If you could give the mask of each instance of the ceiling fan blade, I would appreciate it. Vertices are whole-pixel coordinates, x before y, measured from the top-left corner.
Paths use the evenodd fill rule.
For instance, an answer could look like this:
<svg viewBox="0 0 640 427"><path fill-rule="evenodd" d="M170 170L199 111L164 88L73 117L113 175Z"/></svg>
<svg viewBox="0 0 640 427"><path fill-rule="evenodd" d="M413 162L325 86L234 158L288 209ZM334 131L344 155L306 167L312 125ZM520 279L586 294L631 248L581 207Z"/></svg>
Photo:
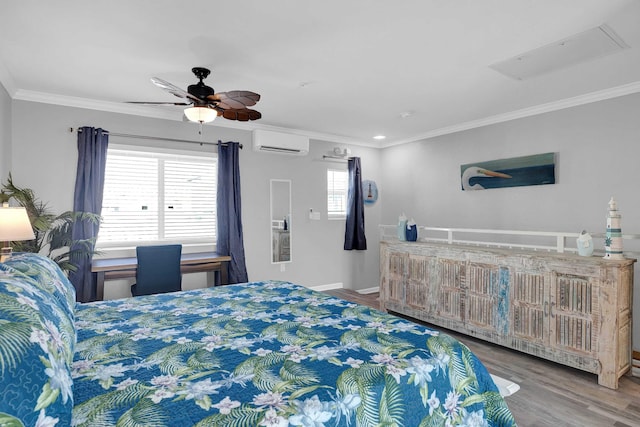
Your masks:
<svg viewBox="0 0 640 427"><path fill-rule="evenodd" d="M184 102L181 103L177 102L174 103L170 102L155 102L135 101L126 101L126 103L136 104L145 105L171 105L186 106L194 104L191 102L188 103Z"/></svg>
<svg viewBox="0 0 640 427"><path fill-rule="evenodd" d="M238 90L216 93L207 97L208 100L216 102L219 107L226 110L229 109L243 109L249 106L255 105L260 99L260 95L254 92Z"/></svg>
<svg viewBox="0 0 640 427"><path fill-rule="evenodd" d="M192 95L180 88L162 79L155 77L151 78L152 83L164 90L178 97L183 98L190 99L198 102L202 102L198 98Z"/></svg>
<svg viewBox="0 0 640 427"><path fill-rule="evenodd" d="M244 108L246 109L236 109L218 110L219 114L226 119L232 120L243 121L256 120L262 117L261 113L255 110Z"/></svg>

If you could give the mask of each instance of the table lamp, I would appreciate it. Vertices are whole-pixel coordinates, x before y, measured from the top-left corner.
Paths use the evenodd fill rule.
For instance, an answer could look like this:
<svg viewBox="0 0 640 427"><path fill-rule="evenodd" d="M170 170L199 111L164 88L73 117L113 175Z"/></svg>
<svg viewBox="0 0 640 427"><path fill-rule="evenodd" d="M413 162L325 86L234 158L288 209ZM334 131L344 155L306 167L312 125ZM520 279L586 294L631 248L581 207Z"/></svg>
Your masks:
<svg viewBox="0 0 640 427"><path fill-rule="evenodd" d="M0 242L3 242L3 246L0 251L0 262L4 262L11 257L12 250L11 245L11 241L33 240L35 236L25 208L23 207L10 207L5 201L0 208Z"/></svg>

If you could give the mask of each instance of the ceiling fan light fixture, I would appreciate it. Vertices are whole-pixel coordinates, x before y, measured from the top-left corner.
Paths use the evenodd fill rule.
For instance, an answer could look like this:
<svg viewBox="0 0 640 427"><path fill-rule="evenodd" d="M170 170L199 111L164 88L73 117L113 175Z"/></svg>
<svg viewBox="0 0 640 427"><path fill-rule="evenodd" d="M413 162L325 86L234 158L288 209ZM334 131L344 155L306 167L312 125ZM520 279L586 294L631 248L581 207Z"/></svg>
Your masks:
<svg viewBox="0 0 640 427"><path fill-rule="evenodd" d="M214 121L217 116L217 111L213 109L207 107L199 106L195 106L184 109L184 113L189 121L203 123L208 123Z"/></svg>

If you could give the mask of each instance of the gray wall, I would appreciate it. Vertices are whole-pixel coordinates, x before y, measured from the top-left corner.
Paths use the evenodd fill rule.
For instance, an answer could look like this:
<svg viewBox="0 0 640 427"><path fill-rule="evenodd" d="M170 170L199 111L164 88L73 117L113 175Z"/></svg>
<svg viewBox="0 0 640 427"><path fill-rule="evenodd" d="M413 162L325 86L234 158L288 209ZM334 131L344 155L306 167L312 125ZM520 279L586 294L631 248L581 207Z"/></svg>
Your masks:
<svg viewBox="0 0 640 427"><path fill-rule="evenodd" d="M205 140L234 140L246 144L241 156L244 233L249 280L274 279L290 280L309 286L339 283L356 290L378 285L378 224L394 224L402 211L422 225L449 227L491 228L560 231L605 231L608 198L615 196L621 209L623 230L627 233L640 233L640 200L636 194L636 172L640 149L640 93L568 109L380 150L351 146L352 154L362 158L363 178L376 180L379 188L379 202L365 208L369 251L347 252L342 250L344 227L343 221L329 221L326 217L326 169L344 167L344 163L331 163L320 160L337 144L312 140L309 155L300 157L253 152L250 132L212 126L205 126ZM68 127L99 126L114 132L197 139L197 127L193 124L13 100L12 111L0 110L2 121L11 116L12 142L10 147L11 169L17 184L35 189L37 195L59 211L71 209L76 163L76 135L68 132ZM466 163L534 154L545 152L557 152L557 184L551 185L464 192L460 190L459 166ZM292 179L292 240L293 262L286 265L284 273L270 261L269 179ZM634 349L640 349L640 315L634 319ZM636 286L633 311L640 314L640 289ZM127 284L114 290L110 297L126 296ZM320 221L309 220L309 209L323 213ZM6 142L0 141L3 157L7 150ZM114 138L112 142L132 142ZM184 148L199 149L198 144Z"/></svg>
<svg viewBox="0 0 640 427"><path fill-rule="evenodd" d="M249 271L250 279L270 278L288 280L311 286L340 283L349 288L360 289L378 286L379 268L378 232L377 227L380 222L381 202L366 207L365 214L366 232L369 244L367 251L343 251L344 221L328 220L326 212L327 182L327 169L347 168L345 162L340 163L323 161L321 156L332 151L336 144L312 140L308 156L289 156L249 150L242 153L243 221L246 257L252 262ZM270 265L270 246L269 189L270 179L292 179L291 241L292 263L285 265L286 271L280 272L281 265ZM380 150L353 146L351 155L362 157L363 179L380 180ZM309 209L321 213L321 220L310 220Z"/></svg>
<svg viewBox="0 0 640 427"><path fill-rule="evenodd" d="M640 93L444 136L409 144L384 149L382 153L382 187L385 191L382 215L383 224L395 224L402 211L416 219L418 225L440 227L486 228L579 232L583 229L603 233L606 229L607 204L611 196L615 197L622 215L622 228L625 233L640 234L640 198L638 194L638 175L640 152ZM546 152L556 152L556 184L475 191L460 191L460 165L480 161L536 154ZM634 302L634 349L640 349L640 282L636 279ZM637 250L632 243L625 242L625 248ZM636 278L640 272L636 264Z"/></svg>
<svg viewBox="0 0 640 427"><path fill-rule="evenodd" d="M11 150L11 131L12 127L11 120L11 99L1 83L0 85L0 182L4 182L10 170Z"/></svg>
<svg viewBox="0 0 640 427"><path fill-rule="evenodd" d="M288 280L309 286L341 283L346 287L358 289L378 286L378 263L377 226L380 222L381 202L366 208L367 233L370 241L369 250L360 252L345 252L342 248L344 236L344 221L328 221L326 215L326 168L346 167L346 163L339 164L322 161L322 155L332 151L335 144L312 140L309 156L290 156L252 151L251 132L214 126L205 126L203 133L205 141L232 140L245 144L241 154L241 173L243 222L247 268L250 280L278 279ZM13 101L12 173L17 185L31 188L57 212L71 209L77 157L76 133L69 133L69 127L95 126L119 133L159 136L193 140L198 140L197 125L186 123L23 101ZM282 272L280 265L271 265L270 250L269 183L272 178L292 180L292 261ZM362 158L363 178L379 180L380 150L353 146L351 154ZM128 283L108 283L105 294L107 298L126 297L128 292ZM112 137L109 142L114 143L168 145L162 143ZM323 213L321 221L309 220L309 208ZM187 275L189 280L200 280L200 283L187 283L188 288L202 286L205 281ZM203 149L197 144L181 144L180 148L195 150ZM35 123L30 117L39 117Z"/></svg>

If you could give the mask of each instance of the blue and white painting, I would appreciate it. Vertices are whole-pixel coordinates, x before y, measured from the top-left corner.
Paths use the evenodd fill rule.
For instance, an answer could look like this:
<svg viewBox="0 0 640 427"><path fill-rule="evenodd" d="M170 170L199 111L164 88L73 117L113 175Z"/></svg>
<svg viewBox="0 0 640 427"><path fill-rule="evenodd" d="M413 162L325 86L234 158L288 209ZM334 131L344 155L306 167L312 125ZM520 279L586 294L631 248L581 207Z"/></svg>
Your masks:
<svg viewBox="0 0 640 427"><path fill-rule="evenodd" d="M551 184L555 184L555 152L534 155L465 164L461 166L461 185L463 191L472 190L479 190L497 188Z"/></svg>
<svg viewBox="0 0 640 427"><path fill-rule="evenodd" d="M369 204L369 205L373 204L377 201L378 197L378 190L375 181L369 180L363 180L362 183L363 199L364 205Z"/></svg>

